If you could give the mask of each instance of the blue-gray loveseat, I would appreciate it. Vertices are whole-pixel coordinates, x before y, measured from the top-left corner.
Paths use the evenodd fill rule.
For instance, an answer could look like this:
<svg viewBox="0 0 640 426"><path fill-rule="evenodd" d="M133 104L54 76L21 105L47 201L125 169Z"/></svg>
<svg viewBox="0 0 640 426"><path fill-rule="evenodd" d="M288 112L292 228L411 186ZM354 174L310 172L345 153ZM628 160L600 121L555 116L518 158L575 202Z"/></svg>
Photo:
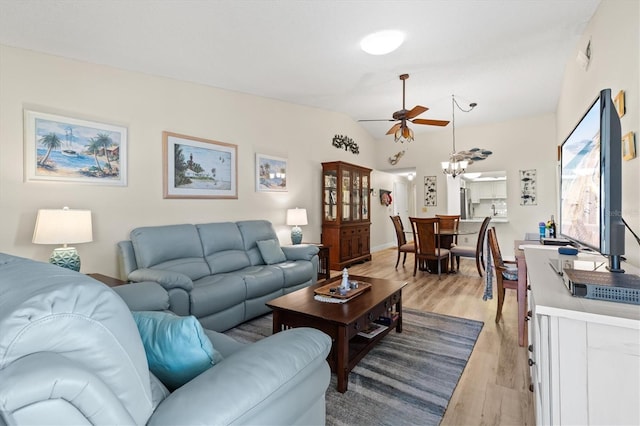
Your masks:
<svg viewBox="0 0 640 426"><path fill-rule="evenodd" d="M311 245L279 246L277 235L271 223L265 220L197 224L183 224L135 228L130 234L130 240L119 242L118 248L122 278L134 282L151 281L159 283L169 292L170 310L179 315L193 315L208 329L223 331L270 311L265 302L315 283L317 279L318 263L318 247Z"/></svg>

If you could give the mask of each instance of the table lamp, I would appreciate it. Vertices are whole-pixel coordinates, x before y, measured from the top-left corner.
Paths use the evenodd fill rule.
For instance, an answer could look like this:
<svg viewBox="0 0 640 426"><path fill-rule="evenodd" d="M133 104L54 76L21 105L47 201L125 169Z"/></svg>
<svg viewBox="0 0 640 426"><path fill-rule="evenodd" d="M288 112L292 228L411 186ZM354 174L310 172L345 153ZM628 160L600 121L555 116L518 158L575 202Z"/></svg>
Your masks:
<svg viewBox="0 0 640 426"><path fill-rule="evenodd" d="M68 247L67 244L92 242L92 223L90 210L72 210L65 206L63 209L56 210L52 209L39 209L38 213L32 242L36 244L63 244L63 247L54 249L49 260L49 262L55 265L76 271L80 271L80 258L77 251L74 247Z"/></svg>
<svg viewBox="0 0 640 426"><path fill-rule="evenodd" d="M296 209L288 209L287 212L286 224L292 226L291 236L292 244L296 245L301 243L303 235L301 230L300 225L308 225L307 214L306 209L294 208Z"/></svg>

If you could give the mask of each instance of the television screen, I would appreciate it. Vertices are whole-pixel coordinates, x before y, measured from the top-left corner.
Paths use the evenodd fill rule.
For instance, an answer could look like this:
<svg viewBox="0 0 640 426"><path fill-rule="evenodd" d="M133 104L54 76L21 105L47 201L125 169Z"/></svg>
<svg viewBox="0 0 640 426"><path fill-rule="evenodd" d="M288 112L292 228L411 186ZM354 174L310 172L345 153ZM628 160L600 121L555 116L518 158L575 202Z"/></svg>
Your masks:
<svg viewBox="0 0 640 426"><path fill-rule="evenodd" d="M562 145L561 152L561 195L560 218L560 234L583 245L600 251L600 106L598 98L592 105L569 136Z"/></svg>
<svg viewBox="0 0 640 426"><path fill-rule="evenodd" d="M620 264L625 247L625 228L622 217L621 128L619 116L612 102L610 89L604 89L561 146L560 225L560 235L565 237L581 245L593 248L609 258L609 271L623 272Z"/></svg>

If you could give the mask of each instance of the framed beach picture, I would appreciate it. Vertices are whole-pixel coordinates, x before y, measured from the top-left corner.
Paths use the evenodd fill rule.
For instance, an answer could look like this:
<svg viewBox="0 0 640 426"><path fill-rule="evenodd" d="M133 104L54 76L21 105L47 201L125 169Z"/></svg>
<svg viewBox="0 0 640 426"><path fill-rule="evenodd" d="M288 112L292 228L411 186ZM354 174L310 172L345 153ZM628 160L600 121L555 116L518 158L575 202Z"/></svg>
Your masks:
<svg viewBox="0 0 640 426"><path fill-rule="evenodd" d="M163 131L163 194L164 198L180 198L237 199L237 145L236 145Z"/></svg>
<svg viewBox="0 0 640 426"><path fill-rule="evenodd" d="M256 191L263 192L283 192L287 191L287 159L256 153L256 169L255 173L256 177Z"/></svg>
<svg viewBox="0 0 640 426"><path fill-rule="evenodd" d="M29 110L24 110L25 176L26 181L57 181L106 185L127 186L127 127Z"/></svg>

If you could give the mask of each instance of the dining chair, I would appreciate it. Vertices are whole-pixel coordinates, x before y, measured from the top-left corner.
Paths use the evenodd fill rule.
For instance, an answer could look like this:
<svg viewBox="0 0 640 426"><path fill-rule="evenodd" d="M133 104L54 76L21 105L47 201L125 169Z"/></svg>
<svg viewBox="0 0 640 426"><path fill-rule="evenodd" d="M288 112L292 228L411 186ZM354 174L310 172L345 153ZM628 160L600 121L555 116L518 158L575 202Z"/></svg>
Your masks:
<svg viewBox="0 0 640 426"><path fill-rule="evenodd" d="M495 228L491 227L486 234L488 239L496 277L498 301L495 322L498 323L501 317L505 294L505 288L514 289L518 292L518 276L517 267L508 267L507 264L515 264L515 261L508 260L504 260L501 254L496 234ZM521 295L517 295L518 299Z"/></svg>
<svg viewBox="0 0 640 426"><path fill-rule="evenodd" d="M404 266L406 259L408 253L415 253L415 246L414 241L407 241L406 238L405 232L400 215L390 216L393 223L396 234L398 247L398 253L395 268L398 266L401 254L404 253L403 266Z"/></svg>
<svg viewBox="0 0 640 426"><path fill-rule="evenodd" d="M440 229L443 230L449 231L453 234L451 236L447 235L444 239L448 241L441 242L441 247L447 245L447 249L454 244L457 244L457 233L461 215L444 215L436 214L435 217L440 219ZM448 242L450 244L445 244Z"/></svg>
<svg viewBox="0 0 640 426"><path fill-rule="evenodd" d="M487 216L483 221L481 225L475 247L471 246L463 246L455 245L450 248L451 256L451 269L453 269L454 257L457 265L457 271L460 267L460 257L475 258L476 262L476 267L481 278L485 267L484 264L484 243L487 230L491 217Z"/></svg>
<svg viewBox="0 0 640 426"><path fill-rule="evenodd" d="M438 237L440 218L410 218L416 251L415 250L414 275L416 275L418 264L424 262L426 265L428 260L436 261L439 280L441 276L441 260L446 258L445 273L448 273L449 258L450 254L449 250L440 248L440 240Z"/></svg>

